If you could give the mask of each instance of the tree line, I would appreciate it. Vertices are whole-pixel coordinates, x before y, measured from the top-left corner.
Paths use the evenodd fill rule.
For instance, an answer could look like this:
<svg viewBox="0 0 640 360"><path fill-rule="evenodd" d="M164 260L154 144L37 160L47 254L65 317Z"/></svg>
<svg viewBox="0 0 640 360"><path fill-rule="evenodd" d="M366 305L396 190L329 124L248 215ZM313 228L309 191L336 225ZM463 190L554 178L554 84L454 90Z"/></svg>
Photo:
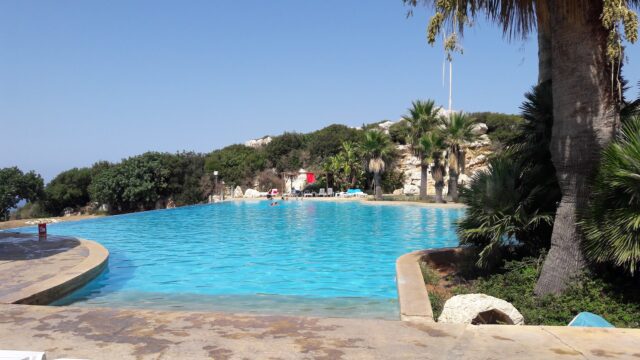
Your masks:
<svg viewBox="0 0 640 360"><path fill-rule="evenodd" d="M379 194L401 188L404 182L403 174L396 169L397 153L395 145L411 143L416 154L424 158L424 164L437 160L436 177L442 182L446 174L443 168L447 155L440 159L435 148L454 144L451 136L434 145L432 150L424 148L425 142L419 144L421 127L432 130L446 123L437 115L437 107L430 101L432 114L425 115L420 107L423 102L417 101L407 116L392 125L387 134L380 131L379 122L355 128L334 124L310 133L285 132L259 148L236 144L204 154L192 152L167 153L149 152L124 159L116 163L100 161L89 167L70 169L62 172L45 185L42 177L34 172L23 173L17 168L2 169L0 175L0 219L7 219L10 210L26 202L15 215L21 218L59 216L67 210L71 211L121 213L162 208L171 203L177 206L202 203L213 193L216 179L212 172L218 171L217 179L229 188L239 186L243 189L257 187L261 191L283 187L283 173L294 173L303 168L318 173L318 181L309 188L316 191L321 187L331 187L338 191L356 187ZM466 125L482 120L491 125L489 134L496 143L502 141L506 133L512 134L520 118L504 114L479 113L462 116Z"/></svg>

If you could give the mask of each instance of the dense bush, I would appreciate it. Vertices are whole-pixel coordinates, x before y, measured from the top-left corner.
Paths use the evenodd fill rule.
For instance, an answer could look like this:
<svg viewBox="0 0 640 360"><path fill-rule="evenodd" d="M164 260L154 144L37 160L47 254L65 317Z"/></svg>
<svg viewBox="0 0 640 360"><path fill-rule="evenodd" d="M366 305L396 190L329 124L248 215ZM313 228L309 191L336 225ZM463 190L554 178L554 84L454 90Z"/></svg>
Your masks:
<svg viewBox="0 0 640 360"><path fill-rule="evenodd" d="M44 206L47 212L57 216L62 214L64 208L72 208L76 209L87 204L90 200L89 187L92 181L92 173L90 168L73 168L59 174L51 181L47 185L45 189L46 200L44 202Z"/></svg>
<svg viewBox="0 0 640 360"><path fill-rule="evenodd" d="M469 116L475 119L476 122L485 123L488 128L487 134L492 142L496 142L500 144L508 144L513 142L513 140L521 134L520 127L524 121L523 118L517 115L513 115L489 112L478 112L476 113L470 113Z"/></svg>
<svg viewBox="0 0 640 360"><path fill-rule="evenodd" d="M311 133L307 135L307 149L309 153L311 164L319 165L328 157L336 155L340 150L343 143L346 142L352 142L359 143L363 136L363 132L343 125L334 124L317 131Z"/></svg>
<svg viewBox="0 0 640 360"><path fill-rule="evenodd" d="M464 217L457 226L461 244L478 246L482 249L479 254L478 265L485 267L491 265L500 260L501 252L510 247L520 247L532 253L548 248L551 227L554 213L548 210L541 209L548 195L544 186L529 183L530 177L535 175L535 168L528 168L509 155L501 154L490 160L488 169L475 174L467 187L462 189L462 199L469 207Z"/></svg>
<svg viewBox="0 0 640 360"><path fill-rule="evenodd" d="M502 299L511 303L521 312L525 319L525 323L529 325L553 325L566 326L579 312L588 311L599 315L618 327L640 327L640 295L638 279L611 277L604 278L594 273L586 274L578 279L561 296L550 296L539 298L534 295L534 288L541 269L542 257L507 262L498 273L473 280L467 284L458 286L454 291L455 294L482 293Z"/></svg>
<svg viewBox="0 0 640 360"><path fill-rule="evenodd" d="M271 142L264 147L264 154L271 167L276 168L278 172L287 171L292 171L297 170L303 166L305 143L305 137L303 134L286 132L282 135L273 137Z"/></svg>
<svg viewBox="0 0 640 360"><path fill-rule="evenodd" d="M389 134L392 141L398 144L403 145L407 145L407 139L410 134L410 128L408 125L407 120L403 119L395 123L389 127Z"/></svg>
<svg viewBox="0 0 640 360"><path fill-rule="evenodd" d="M47 217L52 214L44 209L43 202L39 201L34 202L30 202L19 208L18 208L14 214L12 214L12 218L19 219L23 219L40 218Z"/></svg>
<svg viewBox="0 0 640 360"><path fill-rule="evenodd" d="M470 207L459 224L458 229L462 244L477 245L481 250L478 264L484 266L499 264L503 250L514 249L532 254L548 248L556 206L560 198L560 193L550 155L549 144L553 120L552 116L551 87L549 83L538 85L532 92L525 95L527 99L522 107L524 122L518 125L518 135L512 139L507 150L497 155L489 161L489 167L486 171L475 174L470 182L462 191L462 201Z"/></svg>
<svg viewBox="0 0 640 360"><path fill-rule="evenodd" d="M266 160L264 154L259 150L242 145L232 145L222 149L213 151L206 159L205 164L205 169L208 175L214 171L218 171L220 179L223 179L227 185L246 186L252 186L254 178L258 173L266 168Z"/></svg>
<svg viewBox="0 0 640 360"><path fill-rule="evenodd" d="M588 209L582 212L582 220L581 225L585 235L584 244L585 254L589 260L599 263L610 263L631 274L636 274L640 272L640 117L634 117L626 121L617 139L604 150L600 166L590 199Z"/></svg>
<svg viewBox="0 0 640 360"><path fill-rule="evenodd" d="M32 171L24 173L16 167L0 168L0 220L6 219L11 209L16 207L21 201L34 202L43 197L44 191L44 182L41 176Z"/></svg>
<svg viewBox="0 0 640 360"><path fill-rule="evenodd" d="M180 206L199 203L205 201L209 189L203 189L202 184L202 180L205 175L205 156L201 154L192 152L182 152L174 155L170 154L164 154L163 163L170 171L167 188L163 195L174 200L176 205Z"/></svg>
<svg viewBox="0 0 640 360"><path fill-rule="evenodd" d="M120 163L101 172L93 181L90 187L91 198L101 204L108 204L113 211L121 212L154 209L157 201L167 192L171 171L166 164L165 154L149 152L144 154L126 159Z"/></svg>

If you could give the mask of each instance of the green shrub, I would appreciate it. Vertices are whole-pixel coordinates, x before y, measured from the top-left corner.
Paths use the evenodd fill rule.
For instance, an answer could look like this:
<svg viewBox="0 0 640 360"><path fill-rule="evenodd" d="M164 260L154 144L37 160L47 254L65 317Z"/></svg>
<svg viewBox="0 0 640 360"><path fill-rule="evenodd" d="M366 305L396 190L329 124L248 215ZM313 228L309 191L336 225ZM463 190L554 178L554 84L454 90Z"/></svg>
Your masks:
<svg viewBox="0 0 640 360"><path fill-rule="evenodd" d="M588 311L599 315L618 327L640 327L640 294L638 290L638 279L601 277L593 273L588 273L577 279L562 295L537 298L534 293L534 289L541 267L543 257L508 262L501 268L499 273L479 278L454 289L454 294L482 293L505 300L513 304L523 315L528 325L553 325L566 326L579 312Z"/></svg>
<svg viewBox="0 0 640 360"><path fill-rule="evenodd" d="M502 144L512 143L514 139L520 135L521 133L520 125L524 122L521 116L498 113L488 112L481 112L477 113L472 113L468 115L473 118L478 122L485 123L488 128L487 134L492 142L496 142Z"/></svg>
<svg viewBox="0 0 640 360"><path fill-rule="evenodd" d="M610 263L631 274L636 274L640 272L640 117L634 117L626 121L618 138L603 151L601 163L592 192L588 208L582 215L581 225L585 235L584 244L585 254L589 260L599 263Z"/></svg>
<svg viewBox="0 0 640 360"><path fill-rule="evenodd" d="M32 202L28 203L21 207L16 210L15 215L15 219L25 219L40 218L47 217L51 215L50 213L46 211L44 207L40 201L36 202Z"/></svg>
<svg viewBox="0 0 640 360"><path fill-rule="evenodd" d="M478 246L481 250L478 264L482 266L496 265L500 263L505 250L512 250L517 246L517 251L534 254L549 247L553 221L557 204L560 199L560 192L549 150L549 144L553 122L552 108L551 83L547 82L537 86L530 92L525 94L526 100L521 107L524 121L518 124L520 134L510 140L509 147L489 160L488 170L474 174L469 184L461 190L462 201L469 206L465 216L458 225L458 231L462 243Z"/></svg>
<svg viewBox="0 0 640 360"><path fill-rule="evenodd" d="M405 145L407 144L407 139L410 134L410 128L408 125L407 121L403 119L395 123L389 127L389 135L392 141L398 144Z"/></svg>
<svg viewBox="0 0 640 360"><path fill-rule="evenodd" d="M86 205L90 200L89 189L92 179L91 169L87 168L73 168L57 175L45 188L45 193L46 197L45 206L47 211L57 216L61 215L65 208L71 208L76 209Z"/></svg>
<svg viewBox="0 0 640 360"><path fill-rule="evenodd" d="M230 185L253 186L253 180L257 173L265 169L266 165L266 160L262 152L256 149L242 145L231 145L219 150L215 150L206 158L205 167L207 174L211 174L214 170L219 172L219 179Z"/></svg>

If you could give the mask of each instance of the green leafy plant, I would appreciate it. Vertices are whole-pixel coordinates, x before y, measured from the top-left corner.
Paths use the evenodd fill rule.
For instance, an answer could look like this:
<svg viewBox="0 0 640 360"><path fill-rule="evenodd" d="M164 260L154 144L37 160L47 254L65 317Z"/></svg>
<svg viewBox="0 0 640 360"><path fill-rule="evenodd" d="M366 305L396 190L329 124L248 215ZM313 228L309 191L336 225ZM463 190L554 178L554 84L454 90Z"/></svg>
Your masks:
<svg viewBox="0 0 640 360"><path fill-rule="evenodd" d="M585 254L589 260L598 263L610 263L631 274L637 274L640 269L640 117L631 117L624 125L617 140L611 144L603 151L601 163L591 196L588 208L582 215L581 227L585 233L584 246Z"/></svg>
<svg viewBox="0 0 640 360"><path fill-rule="evenodd" d="M526 99L521 108L524 121L520 126L520 136L513 139L508 148L489 160L489 167L486 171L475 174L468 186L461 190L463 200L469 207L466 215L458 225L458 231L463 243L478 246L481 250L478 262L481 266L496 265L501 261L504 250L520 251L531 255L548 248L556 206L561 196L549 150L549 143L553 121L550 83L543 83L525 95Z"/></svg>
<svg viewBox="0 0 640 360"><path fill-rule="evenodd" d="M507 262L493 274L481 277L458 286L454 290L454 294L482 293L502 299L511 303L521 312L525 319L525 323L529 325L551 325L566 326L579 312L588 311L602 316L617 327L640 327L640 295L638 291L637 280L627 278L611 277L601 277L594 273L587 273L573 280L565 293L559 296L551 295L538 298L534 293L535 285L540 273L543 255L539 257L532 257Z"/></svg>

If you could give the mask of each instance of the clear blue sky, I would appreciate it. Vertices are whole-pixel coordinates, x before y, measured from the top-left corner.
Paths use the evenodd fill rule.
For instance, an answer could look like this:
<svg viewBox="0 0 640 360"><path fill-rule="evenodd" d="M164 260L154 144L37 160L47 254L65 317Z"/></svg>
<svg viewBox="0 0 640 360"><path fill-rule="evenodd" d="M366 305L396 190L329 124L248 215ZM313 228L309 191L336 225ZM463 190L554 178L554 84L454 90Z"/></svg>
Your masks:
<svg viewBox="0 0 640 360"><path fill-rule="evenodd" d="M53 1L3 0L0 4L0 130L1 134L0 167L17 165L24 170L36 170L48 180L64 169L89 165L98 160L114 161L149 150L164 151L192 150L204 152L257 137L289 131L311 131L332 123L355 125L387 119L398 119L415 98L432 98L444 106L448 97L441 78L443 54L441 46L429 47L424 40L429 13L424 9L408 20L401 0L346 1L342 0L294 1L290 0L200 1L119 0L115 1ZM537 78L537 51L535 41L505 42L496 26L480 23L464 37L464 55L456 58L454 65L454 108L469 111L495 111L516 113L525 93ZM634 85L640 78L640 71L627 64L625 75ZM631 62L640 55L636 45L627 50Z"/></svg>

